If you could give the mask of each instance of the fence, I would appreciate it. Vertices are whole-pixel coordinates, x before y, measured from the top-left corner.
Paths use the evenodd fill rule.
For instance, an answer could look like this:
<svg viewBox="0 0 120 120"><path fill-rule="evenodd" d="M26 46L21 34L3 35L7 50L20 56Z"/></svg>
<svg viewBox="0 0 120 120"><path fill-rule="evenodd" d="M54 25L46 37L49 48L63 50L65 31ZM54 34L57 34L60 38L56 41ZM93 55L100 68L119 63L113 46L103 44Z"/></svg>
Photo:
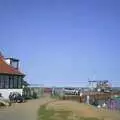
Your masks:
<svg viewBox="0 0 120 120"><path fill-rule="evenodd" d="M34 93L38 96L36 97L40 97L43 96L44 92L44 88L43 85L38 85L40 84L35 85L31 84L33 85L29 85L29 86L24 88L23 90L23 94L27 97L29 98L30 97L34 95Z"/></svg>
<svg viewBox="0 0 120 120"><path fill-rule="evenodd" d="M64 100L74 100L74 101L86 103L87 99L87 96L91 97L89 98L89 102L91 105L95 105L96 107L100 106L103 107L107 106L105 107L109 110L120 110L120 98L118 97L116 97L112 98L112 97L117 95L120 96L120 92L113 92L107 93L97 92L93 92L87 91L89 92L83 92L83 94L81 98L79 95L65 95L63 89L61 88L54 88L52 94L52 95L57 96L58 96Z"/></svg>

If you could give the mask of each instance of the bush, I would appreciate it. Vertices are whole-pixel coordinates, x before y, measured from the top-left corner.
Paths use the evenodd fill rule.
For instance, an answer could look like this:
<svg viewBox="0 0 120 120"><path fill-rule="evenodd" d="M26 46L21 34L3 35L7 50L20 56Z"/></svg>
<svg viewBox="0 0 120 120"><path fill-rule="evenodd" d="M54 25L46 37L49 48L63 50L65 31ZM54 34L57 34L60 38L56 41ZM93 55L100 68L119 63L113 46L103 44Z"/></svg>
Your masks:
<svg viewBox="0 0 120 120"><path fill-rule="evenodd" d="M25 96L24 99L27 100L33 99L33 97L31 96Z"/></svg>
<svg viewBox="0 0 120 120"><path fill-rule="evenodd" d="M33 92L33 94L32 98L37 99L38 97L36 92Z"/></svg>

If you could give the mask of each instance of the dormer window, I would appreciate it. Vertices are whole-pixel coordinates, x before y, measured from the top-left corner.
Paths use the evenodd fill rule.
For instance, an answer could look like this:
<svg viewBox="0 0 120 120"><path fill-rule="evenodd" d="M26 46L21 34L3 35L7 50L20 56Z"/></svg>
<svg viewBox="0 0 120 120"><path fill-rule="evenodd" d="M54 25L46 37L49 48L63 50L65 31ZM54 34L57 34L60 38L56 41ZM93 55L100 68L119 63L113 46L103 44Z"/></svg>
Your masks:
<svg viewBox="0 0 120 120"><path fill-rule="evenodd" d="M5 60L8 65L10 65L16 69L19 69L19 60L18 59L10 58L6 58Z"/></svg>

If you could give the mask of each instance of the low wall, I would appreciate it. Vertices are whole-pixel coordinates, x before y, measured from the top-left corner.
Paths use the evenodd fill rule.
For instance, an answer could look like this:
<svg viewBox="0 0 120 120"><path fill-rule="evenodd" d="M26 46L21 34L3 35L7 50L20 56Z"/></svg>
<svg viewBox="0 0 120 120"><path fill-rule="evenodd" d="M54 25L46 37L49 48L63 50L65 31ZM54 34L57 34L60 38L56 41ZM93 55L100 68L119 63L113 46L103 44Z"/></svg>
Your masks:
<svg viewBox="0 0 120 120"><path fill-rule="evenodd" d="M0 89L0 92L5 99L9 99L9 96L10 92L17 92L21 94L22 96L23 89Z"/></svg>
<svg viewBox="0 0 120 120"><path fill-rule="evenodd" d="M120 92L116 93L101 93L95 92L92 92L88 93L83 93L83 95L80 99L80 96L74 95L64 95L63 99L66 100L73 100L83 102L87 101L86 100L87 95L91 96L90 97L90 100L94 99L93 98L97 100L108 100L108 98L110 98L115 95L116 95L120 96Z"/></svg>

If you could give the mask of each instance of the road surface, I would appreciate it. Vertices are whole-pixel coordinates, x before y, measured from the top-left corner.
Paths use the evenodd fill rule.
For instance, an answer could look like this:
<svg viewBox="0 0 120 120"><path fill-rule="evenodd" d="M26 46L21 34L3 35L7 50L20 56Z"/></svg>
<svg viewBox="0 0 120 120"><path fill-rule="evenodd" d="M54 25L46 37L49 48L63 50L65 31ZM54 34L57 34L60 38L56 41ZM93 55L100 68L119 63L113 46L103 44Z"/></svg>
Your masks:
<svg viewBox="0 0 120 120"><path fill-rule="evenodd" d="M53 100L49 98L51 97L46 97L42 98L39 98L41 99L27 101L26 103L20 103L14 104L10 107L6 108L0 108L0 120L37 120L37 112L40 106L41 105L50 101L51 101Z"/></svg>

